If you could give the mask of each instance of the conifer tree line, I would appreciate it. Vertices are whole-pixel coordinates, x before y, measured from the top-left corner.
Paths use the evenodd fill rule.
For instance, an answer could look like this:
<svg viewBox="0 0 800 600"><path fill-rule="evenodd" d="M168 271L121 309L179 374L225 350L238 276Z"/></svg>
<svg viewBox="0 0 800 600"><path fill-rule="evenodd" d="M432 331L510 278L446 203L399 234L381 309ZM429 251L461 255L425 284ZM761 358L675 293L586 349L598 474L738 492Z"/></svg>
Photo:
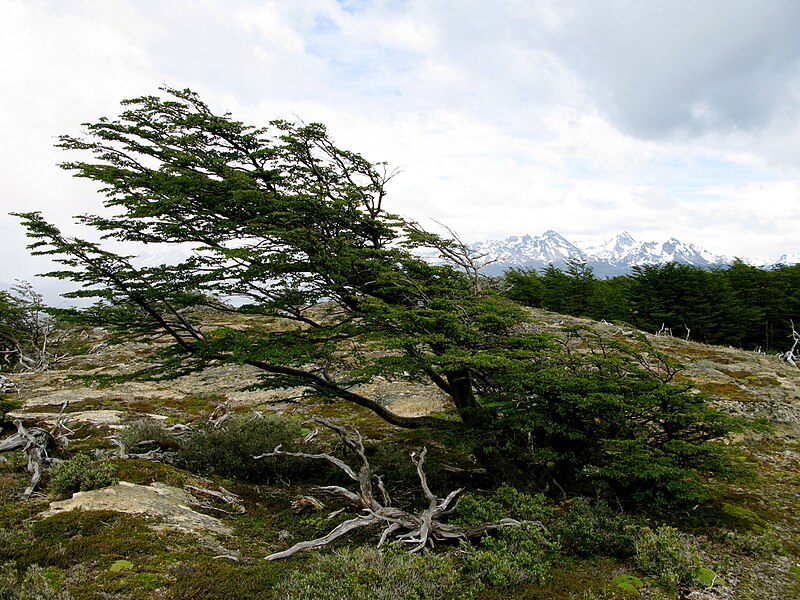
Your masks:
<svg viewBox="0 0 800 600"><path fill-rule="evenodd" d="M800 265L779 265L770 269L755 267L737 259L730 267L709 269L678 263L636 266L630 275L601 279L595 276L591 267L582 262L571 261L563 271L552 265L544 269L511 269L504 274L503 282L507 297L524 304L557 312L599 320L620 321L647 332L667 331L675 336L711 344L728 345L748 350L784 352L792 346L792 323L800 324Z"/></svg>

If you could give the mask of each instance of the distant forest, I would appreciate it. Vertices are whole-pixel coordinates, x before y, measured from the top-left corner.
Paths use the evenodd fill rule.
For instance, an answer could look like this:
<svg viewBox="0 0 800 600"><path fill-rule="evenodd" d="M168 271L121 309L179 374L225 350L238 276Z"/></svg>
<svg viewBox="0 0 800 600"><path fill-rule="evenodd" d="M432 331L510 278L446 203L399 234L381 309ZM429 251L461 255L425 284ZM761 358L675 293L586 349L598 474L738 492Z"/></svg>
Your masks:
<svg viewBox="0 0 800 600"><path fill-rule="evenodd" d="M730 267L709 269L677 263L633 267L633 274L606 279L598 279L588 265L577 261L570 262L564 271L552 266L544 269L512 269L503 274L503 288L508 297L524 304L557 312L600 320L625 322L638 329L653 333L661 331L696 341L767 352L783 352L792 347L792 323L800 327L800 265L773 267L768 271L737 260Z"/></svg>

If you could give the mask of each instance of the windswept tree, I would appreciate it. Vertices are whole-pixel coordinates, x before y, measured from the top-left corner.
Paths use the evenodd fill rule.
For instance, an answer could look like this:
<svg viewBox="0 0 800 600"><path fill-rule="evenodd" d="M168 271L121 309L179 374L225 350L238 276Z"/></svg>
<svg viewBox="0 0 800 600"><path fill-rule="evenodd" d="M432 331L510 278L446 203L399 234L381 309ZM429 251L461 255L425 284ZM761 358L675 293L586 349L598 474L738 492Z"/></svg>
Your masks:
<svg viewBox="0 0 800 600"><path fill-rule="evenodd" d="M459 241L427 232L414 223L386 211L384 203L392 172L334 144L323 125L274 121L266 128L249 127L227 115L217 115L192 91L165 89L165 97L147 96L126 101L120 118L87 123L85 137L61 136L59 146L84 158L62 165L77 176L100 183L112 216L85 215L78 220L114 240L149 244L189 244L194 252L180 264L136 268L129 257L107 251L98 242L68 238L38 213L20 213L36 253L51 255L67 268L51 274L83 285L71 296L96 298L96 304L73 314L131 337L170 336L173 352L161 365L165 376L230 362L256 366L264 375L264 385L300 386L368 408L388 422L403 427L457 427L487 435L476 448L484 458L496 457L498 427L515 433L507 439L526 444L544 420L555 423L533 446L550 445L568 453L572 415L560 410L562 397L580 393L568 385L546 385L553 377L570 373L549 358L567 350L549 337L529 332L527 311L483 286L467 247ZM400 416L377 400L355 392L354 386L380 373L427 381L453 398L454 419ZM598 397L622 403L614 419L647 411L646 423L637 429L593 428L605 434L646 439L660 430L658 410L671 410L667 394L660 405L648 399L645 406L619 381L635 371L618 369ZM694 399L667 437L684 437L688 446L705 444L724 433L722 417ZM559 463L561 481L581 479L588 462L615 455L605 438L586 434L579 441L594 450ZM233 326L215 326L202 322L199 307L250 316ZM571 371L583 378L598 370L596 359L580 367L571 353ZM433 264L420 258L418 248L437 249L449 264ZM546 479L553 461L529 462L535 452L524 466ZM278 331L264 329L263 320L278 317L291 324ZM577 402L574 411L590 411L586 425L604 414ZM627 378L634 383L645 377L646 368Z"/></svg>

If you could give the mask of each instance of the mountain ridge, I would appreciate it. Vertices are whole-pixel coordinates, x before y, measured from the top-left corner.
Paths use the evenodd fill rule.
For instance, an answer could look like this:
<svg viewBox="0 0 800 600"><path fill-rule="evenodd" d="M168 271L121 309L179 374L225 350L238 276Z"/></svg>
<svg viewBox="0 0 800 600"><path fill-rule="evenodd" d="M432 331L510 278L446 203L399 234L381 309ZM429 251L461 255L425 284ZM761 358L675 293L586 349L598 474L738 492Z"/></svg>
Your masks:
<svg viewBox="0 0 800 600"><path fill-rule="evenodd" d="M695 244L683 242L673 237L663 242L650 241L642 242L635 240L627 230L601 241L591 240L571 242L554 230L548 230L539 236L526 235L509 237L503 240L491 240L475 242L469 246L485 265L484 272L489 275L497 275L510 268L528 268L541 269L552 265L558 268L564 268L572 261L584 262L593 269L596 275L606 277L629 274L635 266L666 264L672 262L707 268L730 265L735 259L731 257L712 253ZM768 267L780 264L800 264L800 254L785 254L774 261L742 258L746 263L761 267Z"/></svg>

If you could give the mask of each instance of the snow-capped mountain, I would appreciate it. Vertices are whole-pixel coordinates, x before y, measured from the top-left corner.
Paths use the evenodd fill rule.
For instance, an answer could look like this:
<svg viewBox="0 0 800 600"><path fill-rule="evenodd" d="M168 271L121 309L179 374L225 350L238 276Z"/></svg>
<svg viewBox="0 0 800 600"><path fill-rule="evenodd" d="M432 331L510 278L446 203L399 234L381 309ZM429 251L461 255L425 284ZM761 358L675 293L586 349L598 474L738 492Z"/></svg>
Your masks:
<svg viewBox="0 0 800 600"><path fill-rule="evenodd" d="M570 259L585 260L585 252L575 245L571 243L555 231L549 230L541 236L535 237L528 235L520 237L515 236L502 240L496 240L476 243L471 246L477 255L482 255L495 264L520 267L527 266L533 263L541 263L545 265L552 263L558 266L564 265Z"/></svg>
<svg viewBox="0 0 800 600"><path fill-rule="evenodd" d="M772 261L770 266L783 265L792 265L800 263L800 253L793 253L789 254L785 254L781 255L778 259Z"/></svg>
<svg viewBox="0 0 800 600"><path fill-rule="evenodd" d="M633 266L674 262L704 267L727 264L732 261L727 257L715 255L693 244L688 244L672 238L664 242L638 242L627 232L623 232L612 238L601 241L571 242L551 229L540 236L516 236L501 240L478 242L471 246L477 254L483 256L482 262L490 263L486 268L487 274L496 274L510 267L525 268L543 268L551 264L559 268L566 266L571 259L585 262L594 269L596 275L606 277L628 273Z"/></svg>

